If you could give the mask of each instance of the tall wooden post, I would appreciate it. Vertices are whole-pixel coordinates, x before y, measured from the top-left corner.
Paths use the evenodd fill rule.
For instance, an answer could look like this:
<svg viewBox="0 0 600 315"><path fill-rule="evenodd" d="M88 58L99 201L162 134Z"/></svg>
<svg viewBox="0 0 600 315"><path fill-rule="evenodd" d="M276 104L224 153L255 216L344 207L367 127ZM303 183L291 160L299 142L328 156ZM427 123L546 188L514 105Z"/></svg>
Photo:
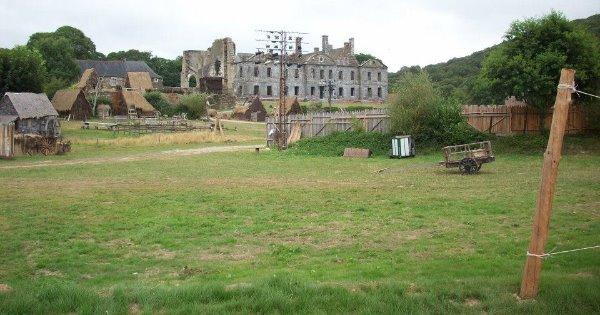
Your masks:
<svg viewBox="0 0 600 315"><path fill-rule="evenodd" d="M541 268L542 266L542 257L535 255L542 255L547 241L549 225L559 163L561 156L563 142L563 138L566 126L569 105L571 101L572 87L574 83L574 77L575 71L570 69L562 69L554 108L551 128L547 148L544 155L544 159L541 174L541 179L537 202L537 208L534 216L533 225L533 229L527 256L521 285L520 294L520 298L532 298L536 296L538 292Z"/></svg>

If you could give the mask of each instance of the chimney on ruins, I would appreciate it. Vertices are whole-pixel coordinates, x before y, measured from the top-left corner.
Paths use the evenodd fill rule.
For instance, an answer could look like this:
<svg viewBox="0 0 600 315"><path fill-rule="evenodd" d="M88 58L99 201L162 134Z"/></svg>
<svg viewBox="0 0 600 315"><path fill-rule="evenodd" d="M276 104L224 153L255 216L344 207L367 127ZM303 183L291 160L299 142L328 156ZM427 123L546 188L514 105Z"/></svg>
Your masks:
<svg viewBox="0 0 600 315"><path fill-rule="evenodd" d="M296 54L302 55L302 37L296 37L295 40L295 50Z"/></svg>
<svg viewBox="0 0 600 315"><path fill-rule="evenodd" d="M332 48L332 47L328 42L328 35L322 35L322 51L326 53L328 53Z"/></svg>
<svg viewBox="0 0 600 315"><path fill-rule="evenodd" d="M354 54L354 38L350 38L349 41L349 46L351 54Z"/></svg>

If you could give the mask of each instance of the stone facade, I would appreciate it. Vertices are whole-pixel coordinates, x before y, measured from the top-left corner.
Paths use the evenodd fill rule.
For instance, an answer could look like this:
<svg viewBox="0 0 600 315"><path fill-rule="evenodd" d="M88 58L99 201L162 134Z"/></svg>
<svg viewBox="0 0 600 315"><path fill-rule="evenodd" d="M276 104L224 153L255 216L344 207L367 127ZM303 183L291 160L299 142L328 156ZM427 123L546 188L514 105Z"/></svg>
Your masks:
<svg viewBox="0 0 600 315"><path fill-rule="evenodd" d="M328 98L330 83L332 88L332 99L348 101L384 101L388 94L388 78L387 67L379 60L372 59L359 64L354 54L354 39L350 39L343 47L335 49L328 43L328 37L323 35L321 49L316 48L312 53L303 54L299 51L290 54L285 62L284 70L286 75L287 95L296 96L300 99L310 99L315 100ZM218 40L206 51L185 51L183 57L181 81L181 87L189 87L190 78L195 77L196 82L203 77L222 76L224 87L239 97L246 97L250 95L257 95L263 98L279 98L279 85L280 67L277 59L267 53L255 54L235 53L235 44L228 38ZM217 72L217 65L228 65L222 72Z"/></svg>

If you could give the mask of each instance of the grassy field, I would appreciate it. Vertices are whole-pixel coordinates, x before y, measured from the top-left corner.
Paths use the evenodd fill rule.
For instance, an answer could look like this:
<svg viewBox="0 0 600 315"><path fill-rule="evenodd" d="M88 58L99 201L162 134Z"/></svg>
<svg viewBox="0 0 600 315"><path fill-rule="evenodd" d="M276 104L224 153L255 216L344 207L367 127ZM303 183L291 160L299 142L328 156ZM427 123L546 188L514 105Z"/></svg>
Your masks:
<svg viewBox="0 0 600 315"><path fill-rule="evenodd" d="M498 161L484 166L480 175L466 176L436 166L440 154L431 154L403 160L300 156L272 151L261 153L225 153L102 164L1 170L0 178L0 313L131 313L146 312L189 313L244 312L423 313L508 313L512 312L557 313L600 313L600 252L592 250L552 257L544 262L540 297L534 301L521 301L516 298L528 240L542 155L498 154ZM566 155L561 164L548 248L560 250L597 245L600 232L600 155L593 150ZM73 129L66 132L76 139L95 138L90 132ZM134 150L157 150L171 145L143 146ZM99 155L123 154L114 152L101 147ZM18 159L0 165L18 165L28 160ZM245 125L258 135L261 126ZM93 150L82 143L74 148Z"/></svg>
<svg viewBox="0 0 600 315"><path fill-rule="evenodd" d="M62 121L61 126L62 135L72 143L72 152L62 156L44 156L38 155L17 157L11 161L4 161L3 164L17 164L22 161L43 161L66 160L85 158L120 156L135 154L141 154L176 149L183 149L213 146L243 144L265 144L265 127L263 123L253 123L234 121L229 121L222 123L226 129L223 136L218 133L212 133L208 131L198 131L182 133L150 134L116 133L107 130L81 129L82 121ZM209 123L189 121L199 125L205 125Z"/></svg>

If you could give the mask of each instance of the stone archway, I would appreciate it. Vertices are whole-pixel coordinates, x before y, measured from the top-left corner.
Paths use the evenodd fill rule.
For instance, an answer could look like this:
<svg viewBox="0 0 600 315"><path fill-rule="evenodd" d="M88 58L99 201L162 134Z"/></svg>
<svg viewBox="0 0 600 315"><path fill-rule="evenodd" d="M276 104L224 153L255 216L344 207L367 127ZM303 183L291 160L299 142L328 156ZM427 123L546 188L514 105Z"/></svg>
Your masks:
<svg viewBox="0 0 600 315"><path fill-rule="evenodd" d="M188 87L193 88L197 88L198 86L198 79L196 75L194 74L189 74L188 77L187 81L188 83Z"/></svg>

